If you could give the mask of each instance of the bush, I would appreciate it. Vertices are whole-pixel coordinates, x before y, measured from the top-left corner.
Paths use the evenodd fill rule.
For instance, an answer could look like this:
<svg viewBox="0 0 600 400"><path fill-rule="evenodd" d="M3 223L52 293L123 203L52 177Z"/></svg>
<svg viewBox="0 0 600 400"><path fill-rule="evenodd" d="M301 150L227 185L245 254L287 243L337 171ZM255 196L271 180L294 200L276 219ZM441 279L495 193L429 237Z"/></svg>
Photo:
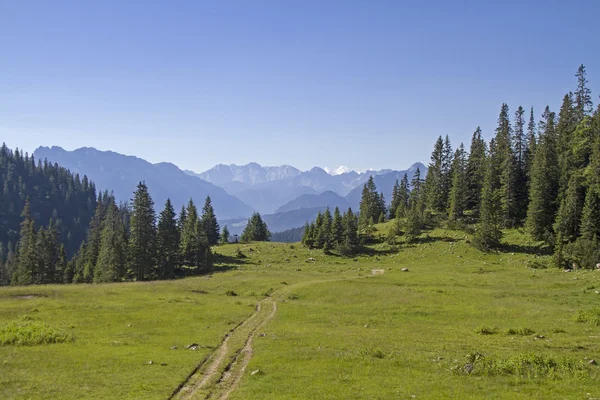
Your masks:
<svg viewBox="0 0 600 400"><path fill-rule="evenodd" d="M496 333L496 329L485 325L484 325L477 327L475 331L477 334L484 335L491 335Z"/></svg>
<svg viewBox="0 0 600 400"><path fill-rule="evenodd" d="M527 336L531 335L535 333L534 331L530 329L525 327L526 328L515 328L517 329L511 328L507 330L507 335L514 335Z"/></svg>
<svg viewBox="0 0 600 400"><path fill-rule="evenodd" d="M455 373L468 374L483 376L517 376L525 378L534 378L547 377L552 379L563 376L586 376L586 368L582 361L565 358L561 358L545 355L539 355L531 353L521 353L506 357L502 356L490 357L486 357L479 353L475 352L466 356L467 363L463 366L459 365L455 365L452 369Z"/></svg>
<svg viewBox="0 0 600 400"><path fill-rule="evenodd" d="M600 325L600 308L596 308L592 309L586 310L580 310L574 317L574 321L582 323L586 323L597 326Z"/></svg>
<svg viewBox="0 0 600 400"><path fill-rule="evenodd" d="M236 255L235 253L236 258L241 259L247 258L247 256L241 251L239 247L236 250Z"/></svg>
<svg viewBox="0 0 600 400"><path fill-rule="evenodd" d="M231 296L233 297L238 296L236 292L232 290L227 290L226 293L227 296Z"/></svg>
<svg viewBox="0 0 600 400"><path fill-rule="evenodd" d="M68 342L73 340L72 335L59 329L56 329L44 323L38 321L34 321L31 317L24 317L17 321L13 321L6 324L0 328L0 345L18 345L29 346Z"/></svg>

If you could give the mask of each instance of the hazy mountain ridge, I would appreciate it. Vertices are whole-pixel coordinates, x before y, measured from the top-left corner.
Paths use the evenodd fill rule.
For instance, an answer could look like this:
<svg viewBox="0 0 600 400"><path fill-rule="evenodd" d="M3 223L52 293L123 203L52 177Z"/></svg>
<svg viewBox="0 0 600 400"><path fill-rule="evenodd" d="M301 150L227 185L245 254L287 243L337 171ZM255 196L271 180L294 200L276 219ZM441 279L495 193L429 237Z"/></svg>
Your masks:
<svg viewBox="0 0 600 400"><path fill-rule="evenodd" d="M330 174L324 168L314 167L308 171L301 171L294 167L287 165L276 167L264 167L257 163L250 163L245 165L226 165L220 164L200 174L189 171L185 173L199 177L221 187L229 193L235 196L261 213L270 214L274 213L285 204L303 195L316 195L328 191L332 191L342 197L348 196L351 192L365 183L370 176L378 177L385 176L398 176L400 180L405 172L409 172L409 179L413 178L410 172L418 168L427 169L420 163L413 164L407 171L396 171L389 169L362 172L350 171L337 174ZM353 206L357 205L353 195L349 203ZM390 179L378 179L386 183ZM393 181L391 187L384 190L391 192ZM323 206L322 202L317 205Z"/></svg>
<svg viewBox="0 0 600 400"><path fill-rule="evenodd" d="M326 191L319 194L308 194L302 195L291 201L279 207L276 211L276 213L280 213L306 208L316 208L329 207L333 209L338 206L342 210L346 210L349 206L348 201L343 197L332 191Z"/></svg>
<svg viewBox="0 0 600 400"><path fill-rule="evenodd" d="M50 147L40 147L34 151L34 156L38 159L46 159L50 162L59 164L82 176L86 175L96 183L98 189L113 191L117 201L130 201L139 181L145 181L155 204L156 210L161 210L167 198L170 198L177 211L192 198L200 209L206 196L210 195L217 215L221 218L248 217L252 212L252 208L214 184L202 180L187 174L171 163L165 163L152 164L138 157L124 155L110 151L101 151L94 148L86 147L72 151L68 151L56 146Z"/></svg>

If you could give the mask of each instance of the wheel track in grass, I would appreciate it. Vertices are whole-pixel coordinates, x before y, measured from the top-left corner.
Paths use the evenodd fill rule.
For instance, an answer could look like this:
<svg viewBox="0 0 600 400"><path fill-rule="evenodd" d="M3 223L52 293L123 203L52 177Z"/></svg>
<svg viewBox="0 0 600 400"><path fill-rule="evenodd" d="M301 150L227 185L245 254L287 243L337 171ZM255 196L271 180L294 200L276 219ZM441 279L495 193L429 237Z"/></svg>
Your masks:
<svg viewBox="0 0 600 400"><path fill-rule="evenodd" d="M226 400L239 385L253 354L253 342L258 330L262 328L275 317L277 310L277 300L281 299L292 290L317 284L349 280L357 277L345 277L341 278L302 282L287 286L276 291L270 296L259 301L254 312L247 318L229 331L215 351L204 359L192 372L185 381L181 383L168 399L170 400L211 399Z"/></svg>

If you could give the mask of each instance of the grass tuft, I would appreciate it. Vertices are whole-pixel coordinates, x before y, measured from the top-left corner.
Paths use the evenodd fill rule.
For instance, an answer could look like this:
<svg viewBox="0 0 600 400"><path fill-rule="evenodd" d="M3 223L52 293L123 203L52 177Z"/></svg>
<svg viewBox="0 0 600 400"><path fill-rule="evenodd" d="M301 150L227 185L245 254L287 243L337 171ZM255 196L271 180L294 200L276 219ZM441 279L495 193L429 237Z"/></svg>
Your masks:
<svg viewBox="0 0 600 400"><path fill-rule="evenodd" d="M579 310L577 314L574 317L574 321L582 323L586 323L597 326L600 325L600 308L593 308L595 309L583 310Z"/></svg>

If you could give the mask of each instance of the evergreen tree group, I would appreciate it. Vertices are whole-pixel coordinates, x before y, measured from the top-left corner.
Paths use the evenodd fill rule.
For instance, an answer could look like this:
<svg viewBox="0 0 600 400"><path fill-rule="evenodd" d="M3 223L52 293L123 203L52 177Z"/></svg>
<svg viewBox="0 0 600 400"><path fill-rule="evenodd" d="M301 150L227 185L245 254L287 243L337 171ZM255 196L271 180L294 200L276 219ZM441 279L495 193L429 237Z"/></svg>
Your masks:
<svg viewBox="0 0 600 400"><path fill-rule="evenodd" d="M245 228L241 235L241 239L243 242L262 241L269 241L271 237L271 234L266 224L259 213L255 212L249 219Z"/></svg>
<svg viewBox="0 0 600 400"><path fill-rule="evenodd" d="M395 182L390 217L404 219L406 235L414 237L428 224L458 221L476 224L474 244L485 251L501 247L502 231L507 228L524 227L534 239L544 241L555 248L555 263L560 266L576 265L593 268L600 260L600 106L594 111L584 65L577 70L577 91L565 95L558 115L546 107L536 127L533 108L527 121L524 107L518 107L511 122L509 107L506 103L501 106L494 137L486 144L479 127L474 133L468 155L462 144L452 153L449 139L440 137L435 142L426 180L422 184L416 176L411 183L406 206L403 185ZM374 192L364 190L364 199Z"/></svg>
<svg viewBox="0 0 600 400"><path fill-rule="evenodd" d="M358 234L359 226L359 220L350 207L343 216L337 206L332 216L328 207L324 213L319 212L315 221L310 224L307 222L304 228L304 232L301 243L310 248L322 249L328 251L334 250L341 255L348 256L358 253L361 247L361 242Z"/></svg>

